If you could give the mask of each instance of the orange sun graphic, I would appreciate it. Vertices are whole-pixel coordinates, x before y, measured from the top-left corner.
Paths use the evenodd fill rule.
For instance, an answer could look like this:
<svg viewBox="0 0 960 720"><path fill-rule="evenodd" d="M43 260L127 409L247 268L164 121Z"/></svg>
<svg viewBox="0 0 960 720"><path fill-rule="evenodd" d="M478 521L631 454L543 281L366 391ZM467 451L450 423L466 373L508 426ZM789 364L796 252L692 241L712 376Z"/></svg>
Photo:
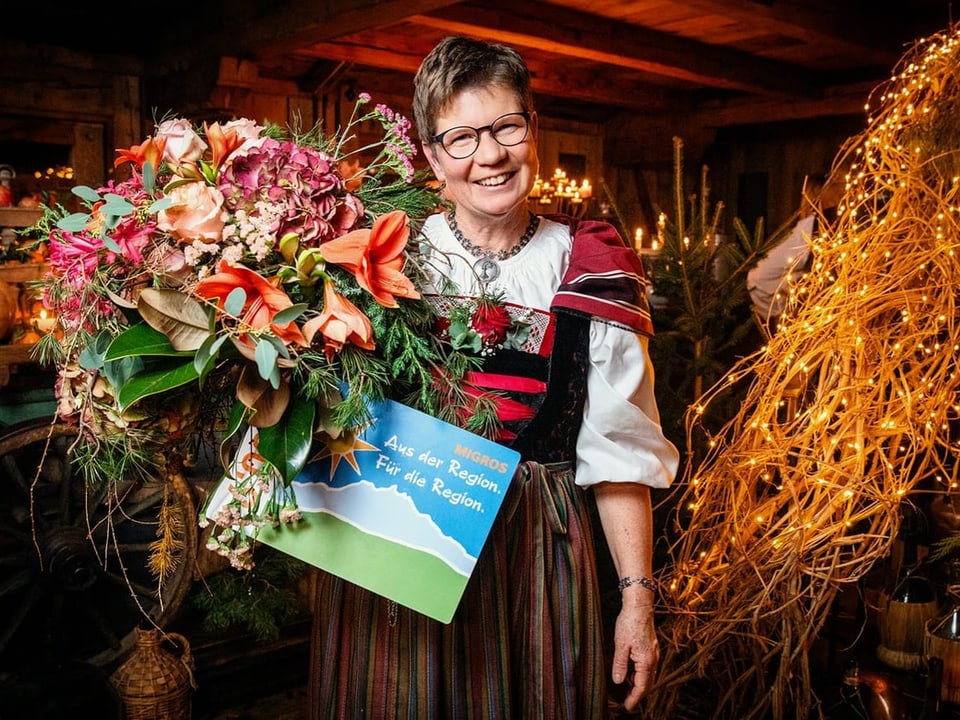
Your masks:
<svg viewBox="0 0 960 720"><path fill-rule="evenodd" d="M331 463L330 478L334 476L341 460L345 460L359 476L361 472L354 453L362 451L378 451L379 448L366 442L358 437L354 431L345 431L336 438L327 437L321 450L314 456L313 461L331 457Z"/></svg>

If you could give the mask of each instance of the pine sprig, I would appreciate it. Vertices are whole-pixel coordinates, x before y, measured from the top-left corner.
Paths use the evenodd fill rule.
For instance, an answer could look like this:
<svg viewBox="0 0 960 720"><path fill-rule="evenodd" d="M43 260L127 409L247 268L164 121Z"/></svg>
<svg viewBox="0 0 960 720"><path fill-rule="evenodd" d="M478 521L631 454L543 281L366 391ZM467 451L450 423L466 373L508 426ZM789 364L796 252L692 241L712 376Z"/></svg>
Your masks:
<svg viewBox="0 0 960 720"><path fill-rule="evenodd" d="M291 556L264 549L254 570L246 572L223 571L209 578L205 584L197 587L190 597L192 604L203 613L202 624L205 631L218 634L235 629L245 629L260 641L276 639L279 635L281 625L305 613L305 603L295 587L310 567Z"/></svg>

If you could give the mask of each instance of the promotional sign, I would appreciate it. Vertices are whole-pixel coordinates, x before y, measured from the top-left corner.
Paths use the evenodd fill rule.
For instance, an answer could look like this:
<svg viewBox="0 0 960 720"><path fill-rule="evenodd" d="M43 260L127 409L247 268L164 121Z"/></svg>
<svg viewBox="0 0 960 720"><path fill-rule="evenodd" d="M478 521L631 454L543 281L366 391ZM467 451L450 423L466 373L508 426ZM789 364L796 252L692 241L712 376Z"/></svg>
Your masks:
<svg viewBox="0 0 960 720"><path fill-rule="evenodd" d="M300 522L258 529L257 540L447 624L451 620L519 462L519 453L396 402L387 401L370 406L374 420L360 434L347 434L323 447L292 483L303 518ZM250 429L231 468L234 473L247 473L263 464L256 452L256 432ZM226 478L211 498L205 513L211 520L228 497Z"/></svg>

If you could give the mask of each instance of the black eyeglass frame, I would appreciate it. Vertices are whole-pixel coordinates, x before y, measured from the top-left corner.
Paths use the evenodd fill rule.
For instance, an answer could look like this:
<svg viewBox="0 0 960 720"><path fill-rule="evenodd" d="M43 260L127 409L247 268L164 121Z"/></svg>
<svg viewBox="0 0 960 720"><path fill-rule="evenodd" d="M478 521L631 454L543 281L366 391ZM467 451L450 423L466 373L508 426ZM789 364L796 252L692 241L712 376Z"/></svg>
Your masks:
<svg viewBox="0 0 960 720"><path fill-rule="evenodd" d="M466 159L475 154L480 144L481 133L485 130L489 131L493 139L503 147L513 147L522 143L529 137L531 117L530 111L515 111L517 112L506 113L498 117L491 123L482 127L462 126L454 126L430 138L433 144L439 144L452 159ZM443 142L444 135L457 130L473 130L476 134L476 144L471 152L460 157L453 155ZM494 126L503 119L517 114L525 119L525 131L521 139L512 143L501 142L493 132Z"/></svg>

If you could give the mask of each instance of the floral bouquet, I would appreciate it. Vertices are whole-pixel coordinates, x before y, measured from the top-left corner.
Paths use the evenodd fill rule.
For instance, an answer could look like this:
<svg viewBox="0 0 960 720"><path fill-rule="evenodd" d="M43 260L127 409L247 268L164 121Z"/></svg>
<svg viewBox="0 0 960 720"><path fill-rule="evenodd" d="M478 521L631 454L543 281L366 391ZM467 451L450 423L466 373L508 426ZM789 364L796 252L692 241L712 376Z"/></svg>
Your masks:
<svg viewBox="0 0 960 720"><path fill-rule="evenodd" d="M422 272L407 245L426 216L440 208L440 196L411 164L416 151L406 119L361 93L349 123L335 136L260 125L246 119L197 126L184 119L164 119L141 145L119 151L115 166L130 171L127 180L112 180L103 188L75 187L85 211L71 214L62 205L50 210L36 228L45 232L50 248L50 270L42 282L44 302L58 317L58 328L39 343L40 359L57 364L58 417L79 427L78 464L88 482L104 483L132 472L156 475L172 461L189 460L206 428L216 428L217 443L254 431L263 468L231 489L233 499L210 543L241 566L250 525L297 520L290 482L311 457L311 447L359 430L370 420L367 401L391 398L451 422L490 429L483 402L463 395L457 382L473 362L451 342L448 328L418 290ZM359 122L378 124L383 133L375 143L352 149ZM486 302L478 332L488 338L467 345L503 340ZM478 334L465 332L461 316L456 337Z"/></svg>

